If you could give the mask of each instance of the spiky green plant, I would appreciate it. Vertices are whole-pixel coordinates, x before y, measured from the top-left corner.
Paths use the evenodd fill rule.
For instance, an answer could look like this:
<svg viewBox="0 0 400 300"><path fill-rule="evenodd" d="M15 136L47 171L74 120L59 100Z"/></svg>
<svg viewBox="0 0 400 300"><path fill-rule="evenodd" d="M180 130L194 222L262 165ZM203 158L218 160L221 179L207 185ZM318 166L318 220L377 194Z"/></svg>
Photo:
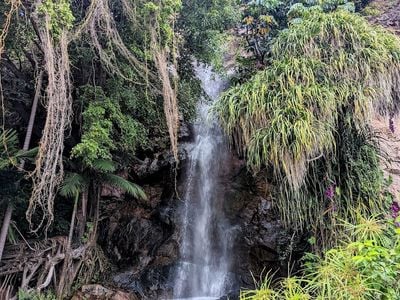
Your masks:
<svg viewBox="0 0 400 300"><path fill-rule="evenodd" d="M286 225L299 230L312 227L320 234L322 224L333 224L338 217L355 220L354 208L361 208L370 211L380 211L383 206L376 194L381 187L381 179L375 146L372 142L368 124L373 114L392 111L398 106L400 97L400 42L398 38L380 27L372 26L360 16L341 10L326 14L319 10L308 10L301 16L301 21L293 24L279 35L274 42L269 66L255 75L246 83L229 89L213 108L238 151L246 155L249 167L255 172L266 166L272 167L279 192L277 196L278 207ZM327 199L324 191L332 185L336 186L334 199Z"/></svg>
<svg viewBox="0 0 400 300"><path fill-rule="evenodd" d="M371 218L360 217L360 223L354 225L344 224L347 233L356 239L352 240L345 238L338 247L325 251L323 255L316 255L308 254L305 259L305 270L301 276L286 278L280 281L273 283L270 276L266 277L264 284L256 285L255 290L242 291L240 299L245 300L312 300L353 300L400 299L400 289L397 284L400 279L399 267L400 259L400 230L395 228L391 222L381 220L375 217Z"/></svg>
<svg viewBox="0 0 400 300"><path fill-rule="evenodd" d="M258 282L254 280L255 288L254 290L241 290L240 295L240 300L272 300L276 299L277 295L277 292L273 289L272 276L268 272L264 279L260 282Z"/></svg>
<svg viewBox="0 0 400 300"><path fill-rule="evenodd" d="M375 215L366 217L361 214L358 214L356 223L351 223L344 221L338 224L344 229L340 237L340 240L349 242L360 241L374 241L376 244L388 247L393 244L393 241L391 232L393 228L388 227L385 220L379 216Z"/></svg>

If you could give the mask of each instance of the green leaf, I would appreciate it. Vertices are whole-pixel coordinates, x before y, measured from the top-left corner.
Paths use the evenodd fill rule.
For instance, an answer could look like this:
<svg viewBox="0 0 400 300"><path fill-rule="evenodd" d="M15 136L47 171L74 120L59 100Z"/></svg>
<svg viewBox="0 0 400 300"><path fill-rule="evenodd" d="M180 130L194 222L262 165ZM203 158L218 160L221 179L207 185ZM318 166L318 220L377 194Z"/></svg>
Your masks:
<svg viewBox="0 0 400 300"><path fill-rule="evenodd" d="M114 172L116 169L114 162L110 160L102 159L97 159L92 162L92 167L93 169L98 171L107 173L112 172Z"/></svg>
<svg viewBox="0 0 400 300"><path fill-rule="evenodd" d="M59 193L64 197L70 198L75 197L81 193L84 189L88 187L89 183L89 179L77 173L68 173L63 182L60 188Z"/></svg>
<svg viewBox="0 0 400 300"><path fill-rule="evenodd" d="M20 159L26 158L30 159L34 159L36 156L38 152L39 147L37 147L27 150L20 150L16 153L15 158Z"/></svg>
<svg viewBox="0 0 400 300"><path fill-rule="evenodd" d="M127 180L117 175L111 174L104 174L103 177L104 182L105 182L115 187L119 188L123 190L127 193L139 199L147 199L147 197L142 188L134 183Z"/></svg>

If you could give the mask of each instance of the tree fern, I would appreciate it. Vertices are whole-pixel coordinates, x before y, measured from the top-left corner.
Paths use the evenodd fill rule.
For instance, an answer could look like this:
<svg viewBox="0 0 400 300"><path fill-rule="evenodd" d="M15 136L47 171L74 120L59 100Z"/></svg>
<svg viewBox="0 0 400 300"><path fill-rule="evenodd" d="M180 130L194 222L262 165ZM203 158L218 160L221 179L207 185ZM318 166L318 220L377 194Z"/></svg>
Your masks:
<svg viewBox="0 0 400 300"><path fill-rule="evenodd" d="M87 188L89 184L89 179L84 176L80 174L76 173L68 173L60 187L59 193L64 197L70 198L75 197L80 194L83 190Z"/></svg>
<svg viewBox="0 0 400 300"><path fill-rule="evenodd" d="M116 169L115 163L113 161L104 159L97 159L93 161L92 164L91 168L96 171L108 173L110 172L114 172Z"/></svg>
<svg viewBox="0 0 400 300"><path fill-rule="evenodd" d="M102 176L102 180L106 183L123 190L129 194L137 198L142 199L147 199L146 195L140 186L136 185L136 184L125 179L117 175L113 174L105 174Z"/></svg>

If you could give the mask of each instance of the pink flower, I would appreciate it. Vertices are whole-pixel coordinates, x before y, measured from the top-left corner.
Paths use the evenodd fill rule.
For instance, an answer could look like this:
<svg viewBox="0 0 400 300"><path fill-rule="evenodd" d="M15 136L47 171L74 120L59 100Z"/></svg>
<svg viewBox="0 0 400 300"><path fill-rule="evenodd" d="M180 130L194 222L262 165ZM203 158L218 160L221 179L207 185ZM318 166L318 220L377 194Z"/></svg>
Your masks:
<svg viewBox="0 0 400 300"><path fill-rule="evenodd" d="M395 127L394 124L393 117L390 117L389 122L389 128L392 133L396 132L395 131Z"/></svg>
<svg viewBox="0 0 400 300"><path fill-rule="evenodd" d="M400 211L400 207L398 202L396 201L394 201L391 206L392 217L395 219L399 216Z"/></svg>
<svg viewBox="0 0 400 300"><path fill-rule="evenodd" d="M334 198L335 194L336 185L334 184L331 185L326 189L325 194L326 197L331 200Z"/></svg>

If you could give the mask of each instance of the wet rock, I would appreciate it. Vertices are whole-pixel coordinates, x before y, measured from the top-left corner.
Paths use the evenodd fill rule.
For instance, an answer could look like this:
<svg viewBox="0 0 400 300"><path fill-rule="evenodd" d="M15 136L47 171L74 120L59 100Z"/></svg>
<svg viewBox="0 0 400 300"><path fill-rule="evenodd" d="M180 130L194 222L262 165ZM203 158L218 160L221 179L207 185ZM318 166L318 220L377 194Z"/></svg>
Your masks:
<svg viewBox="0 0 400 300"><path fill-rule="evenodd" d="M105 252L117 268L112 276L114 285L133 292L142 299L159 299L168 298L172 289L171 275L174 271L174 267L179 260L180 212L181 201L174 196L176 190L180 196L184 194L187 174L185 174L186 152L183 148L179 151L181 160L178 176L178 186L175 185L174 159L172 153L167 151L142 160L134 167L135 177L146 192L149 199L113 202L104 210L110 214L101 221L101 243ZM238 287L251 289L254 285L254 278L265 276L265 270L270 270L278 275L285 276L288 259L295 256L296 245L301 243L301 239L295 239L282 228L270 197L272 189L265 173L254 177L247 170L243 160L232 154L228 161L221 164L220 189L216 194L224 199L222 208L231 226L226 233L226 239L233 240L231 267L233 274L232 292ZM237 290L229 295L230 299L237 299Z"/></svg>
<svg viewBox="0 0 400 300"><path fill-rule="evenodd" d="M175 262L178 258L179 250L179 245L176 240L170 239L170 240L161 245L158 249L156 253L154 261L152 263L153 266L157 267L166 266L171 264L171 262Z"/></svg>
<svg viewBox="0 0 400 300"><path fill-rule="evenodd" d="M160 204L162 200L162 196L164 188L162 185L151 185L147 184L142 186L143 189L146 194L147 198L148 199L143 200L139 200L141 205L146 206L148 206L153 209L157 208Z"/></svg>
<svg viewBox="0 0 400 300"><path fill-rule="evenodd" d="M238 300L240 296L240 291L238 290L230 292L228 294L219 298L218 300Z"/></svg>
<svg viewBox="0 0 400 300"><path fill-rule="evenodd" d="M266 174L260 174L256 177L251 176L243 166L240 170L230 174L230 180L226 192L225 211L228 216L236 227L232 267L237 276L238 286L252 288L254 285L254 278L258 278L262 279L266 271L275 272L277 276L285 276L287 271L285 267L291 257L296 257L296 243L302 243L299 239L292 241L291 236L281 225L278 216L270 198L271 192L273 187L268 184L268 179Z"/></svg>
<svg viewBox="0 0 400 300"><path fill-rule="evenodd" d="M140 281L140 277L134 275L132 271L125 271L115 274L112 278L112 283L117 286L121 288L133 291L139 295L142 299L144 296L144 290L142 285Z"/></svg>
<svg viewBox="0 0 400 300"><path fill-rule="evenodd" d="M370 16L366 18L371 22L375 24L379 24L391 30L395 33L400 35L400 1L373 0L369 5L369 6L378 10L379 11L378 15Z"/></svg>
<svg viewBox="0 0 400 300"><path fill-rule="evenodd" d="M156 154L151 158L146 158L137 162L133 169L131 176L144 190L147 196L147 200L131 199L123 199L123 195L121 195L123 201L111 201L104 209L105 214L100 224L100 233L99 241L106 255L114 266L111 276L113 285L133 292L138 295L140 299L160 299L159 295L167 288L168 280L171 266L176 262L179 252L177 241L173 238L175 223L175 202L173 198L175 175L173 171L174 159L170 150ZM180 150L180 158L185 159L186 151Z"/></svg>
<svg viewBox="0 0 400 300"><path fill-rule="evenodd" d="M192 129L190 125L188 123L181 121L180 124L178 138L180 142L186 142L191 140L193 135L192 133Z"/></svg>
<svg viewBox="0 0 400 300"><path fill-rule="evenodd" d="M141 160L137 159L137 160L133 167L134 176L140 181L144 181L158 184L166 181L170 182L166 177L171 171L175 166L176 162L173 154L171 150L163 150L165 151L152 153L152 157L146 157ZM187 158L187 153L185 149L181 145L178 149L178 158L180 162L184 162Z"/></svg>

